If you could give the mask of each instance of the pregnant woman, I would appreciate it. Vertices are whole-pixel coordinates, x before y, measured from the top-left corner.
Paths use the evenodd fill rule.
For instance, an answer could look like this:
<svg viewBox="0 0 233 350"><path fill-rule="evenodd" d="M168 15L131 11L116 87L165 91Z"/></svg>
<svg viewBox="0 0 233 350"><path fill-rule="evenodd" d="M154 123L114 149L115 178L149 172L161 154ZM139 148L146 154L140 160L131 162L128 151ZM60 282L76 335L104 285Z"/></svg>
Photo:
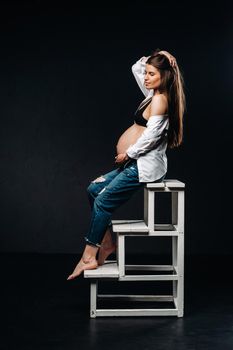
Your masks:
<svg viewBox="0 0 233 350"><path fill-rule="evenodd" d="M92 211L92 215L89 229L85 237L86 245L82 257L67 280L71 280L77 277L86 269L95 269L99 266L104 264L105 259L117 248L112 240L111 229L111 217L116 208L124 203L147 182L159 182L163 180L167 171L167 164L166 149L177 147L182 143L183 135L183 116L185 107L184 81L174 56L167 52L157 49L148 57L142 56L132 67L132 72L145 98L139 106L135 114L134 124L127 129L120 137L116 146L116 153L115 162L118 167L92 181L86 190Z"/></svg>

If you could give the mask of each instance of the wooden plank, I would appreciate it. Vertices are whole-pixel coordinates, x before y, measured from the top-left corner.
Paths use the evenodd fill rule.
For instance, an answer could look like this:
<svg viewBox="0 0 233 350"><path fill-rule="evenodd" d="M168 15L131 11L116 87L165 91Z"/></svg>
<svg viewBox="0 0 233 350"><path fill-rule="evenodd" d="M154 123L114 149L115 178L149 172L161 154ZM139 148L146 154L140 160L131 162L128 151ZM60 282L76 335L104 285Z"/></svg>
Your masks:
<svg viewBox="0 0 233 350"><path fill-rule="evenodd" d="M169 188L185 188L185 183L182 182L177 180L164 180L165 184L166 187Z"/></svg>
<svg viewBox="0 0 233 350"><path fill-rule="evenodd" d="M125 224L140 223L145 221L141 219L135 219L127 220L129 219L125 219L121 220L112 220L111 223L114 224L118 224L120 225Z"/></svg>
<svg viewBox="0 0 233 350"><path fill-rule="evenodd" d="M140 222L136 223L129 223L127 224L123 223L119 225L120 224L113 224L112 228L113 232L117 232L120 235L131 236L135 235L136 236L176 236L178 235L177 226L178 225L166 224L155 224L154 226L154 230L149 230L149 229L145 223L141 220Z"/></svg>
<svg viewBox="0 0 233 350"><path fill-rule="evenodd" d="M144 221L142 220L135 222L133 219L131 222L125 223L124 222L120 223L116 223L112 222L113 224L113 228L114 232L137 232L137 230L143 230L140 232L146 232L148 231L148 227ZM175 231L177 230L176 225L170 224L155 224L153 225L154 231L158 230L163 231L169 231L173 230Z"/></svg>
<svg viewBox="0 0 233 350"><path fill-rule="evenodd" d="M174 275L127 275L120 277L119 276L119 281L171 281L178 280L178 275L176 274L172 274Z"/></svg>
<svg viewBox="0 0 233 350"><path fill-rule="evenodd" d="M159 183L146 183L145 186L148 190L153 190L151 189L159 190L167 188L178 188L183 189L185 187L185 183L182 182L178 180L174 179L165 179L167 180L163 180L163 182Z"/></svg>
<svg viewBox="0 0 233 350"><path fill-rule="evenodd" d="M147 183L143 186L145 186L145 188L150 189L155 188L155 189L159 188L161 189L165 188L165 186L164 182L159 182L157 183Z"/></svg>
<svg viewBox="0 0 233 350"><path fill-rule="evenodd" d="M111 298L118 299L123 299L127 301L148 301L167 302L174 302L174 299L172 295L145 295L147 294L142 295L138 295L120 294L98 294L98 298L107 299L113 299Z"/></svg>
<svg viewBox="0 0 233 350"><path fill-rule="evenodd" d="M133 220L129 223L114 223L114 221L112 221L113 225L112 228L113 232L118 232L116 233L125 232L149 232L149 230L147 226L143 220L141 220L137 222L134 221L136 220Z"/></svg>
<svg viewBox="0 0 233 350"><path fill-rule="evenodd" d="M84 270L84 277L87 278L118 278L119 276L119 269L116 262L109 261L105 261L105 264L101 266L100 266L96 269L88 270Z"/></svg>
<svg viewBox="0 0 233 350"><path fill-rule="evenodd" d="M97 309L96 312L96 316L177 316L179 310L175 309Z"/></svg>
<svg viewBox="0 0 233 350"><path fill-rule="evenodd" d="M178 236L179 233L175 231L151 231L148 236L154 236L163 237L168 236L172 237L174 236Z"/></svg>
<svg viewBox="0 0 233 350"><path fill-rule="evenodd" d="M176 272L176 271L173 266L173 265L140 265L130 265L128 264L124 267L126 267L126 270L136 270L141 271L139 270L152 271L172 271Z"/></svg>
<svg viewBox="0 0 233 350"><path fill-rule="evenodd" d="M158 230L159 231L164 231L168 230L169 231L173 230L176 231L176 227L174 225L170 224L155 224L154 227L154 231Z"/></svg>

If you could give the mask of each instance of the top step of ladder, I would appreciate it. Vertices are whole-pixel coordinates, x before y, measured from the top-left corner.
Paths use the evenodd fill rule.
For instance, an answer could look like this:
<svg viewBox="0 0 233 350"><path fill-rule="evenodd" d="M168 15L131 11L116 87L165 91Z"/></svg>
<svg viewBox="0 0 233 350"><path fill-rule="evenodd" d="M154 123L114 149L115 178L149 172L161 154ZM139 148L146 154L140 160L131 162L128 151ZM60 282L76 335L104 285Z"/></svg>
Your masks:
<svg viewBox="0 0 233 350"><path fill-rule="evenodd" d="M145 184L145 188L151 189L155 188L158 189L162 189L166 190L167 189L178 188L183 189L185 187L185 183L182 182L178 180L174 179L167 179L165 180L161 181L163 182L147 183Z"/></svg>

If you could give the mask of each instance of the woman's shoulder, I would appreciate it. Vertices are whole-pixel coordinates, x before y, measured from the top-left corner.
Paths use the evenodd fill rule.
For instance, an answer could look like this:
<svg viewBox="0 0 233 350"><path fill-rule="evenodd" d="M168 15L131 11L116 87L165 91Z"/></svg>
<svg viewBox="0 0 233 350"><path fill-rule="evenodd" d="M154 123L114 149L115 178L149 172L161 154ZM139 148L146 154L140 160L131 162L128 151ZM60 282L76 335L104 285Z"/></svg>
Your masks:
<svg viewBox="0 0 233 350"><path fill-rule="evenodd" d="M168 100L166 94L162 94L156 94L152 96L151 105L151 114L166 114L168 110Z"/></svg>
<svg viewBox="0 0 233 350"><path fill-rule="evenodd" d="M152 97L152 101L154 100L162 102L168 102L168 98L166 94L165 93L162 93L158 94L154 94Z"/></svg>

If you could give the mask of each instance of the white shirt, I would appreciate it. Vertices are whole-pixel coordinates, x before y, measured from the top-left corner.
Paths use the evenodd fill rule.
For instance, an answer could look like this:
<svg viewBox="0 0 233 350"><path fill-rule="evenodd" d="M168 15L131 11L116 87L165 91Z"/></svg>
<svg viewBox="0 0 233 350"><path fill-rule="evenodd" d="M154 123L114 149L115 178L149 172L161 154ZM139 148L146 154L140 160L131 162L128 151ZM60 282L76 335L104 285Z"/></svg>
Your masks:
<svg viewBox="0 0 233 350"><path fill-rule="evenodd" d="M135 144L129 146L126 152L130 158L137 159L137 163L139 176L139 182L152 182L162 177L167 171L167 158L166 154L167 144L167 139L166 135L169 125L169 119L167 114L162 115L154 115L150 117L146 125L146 128L138 139ZM152 89L149 90L145 88L144 83L145 62L148 57L141 57L132 67L133 74L139 86L146 98L142 102L142 104L153 96L154 90Z"/></svg>

